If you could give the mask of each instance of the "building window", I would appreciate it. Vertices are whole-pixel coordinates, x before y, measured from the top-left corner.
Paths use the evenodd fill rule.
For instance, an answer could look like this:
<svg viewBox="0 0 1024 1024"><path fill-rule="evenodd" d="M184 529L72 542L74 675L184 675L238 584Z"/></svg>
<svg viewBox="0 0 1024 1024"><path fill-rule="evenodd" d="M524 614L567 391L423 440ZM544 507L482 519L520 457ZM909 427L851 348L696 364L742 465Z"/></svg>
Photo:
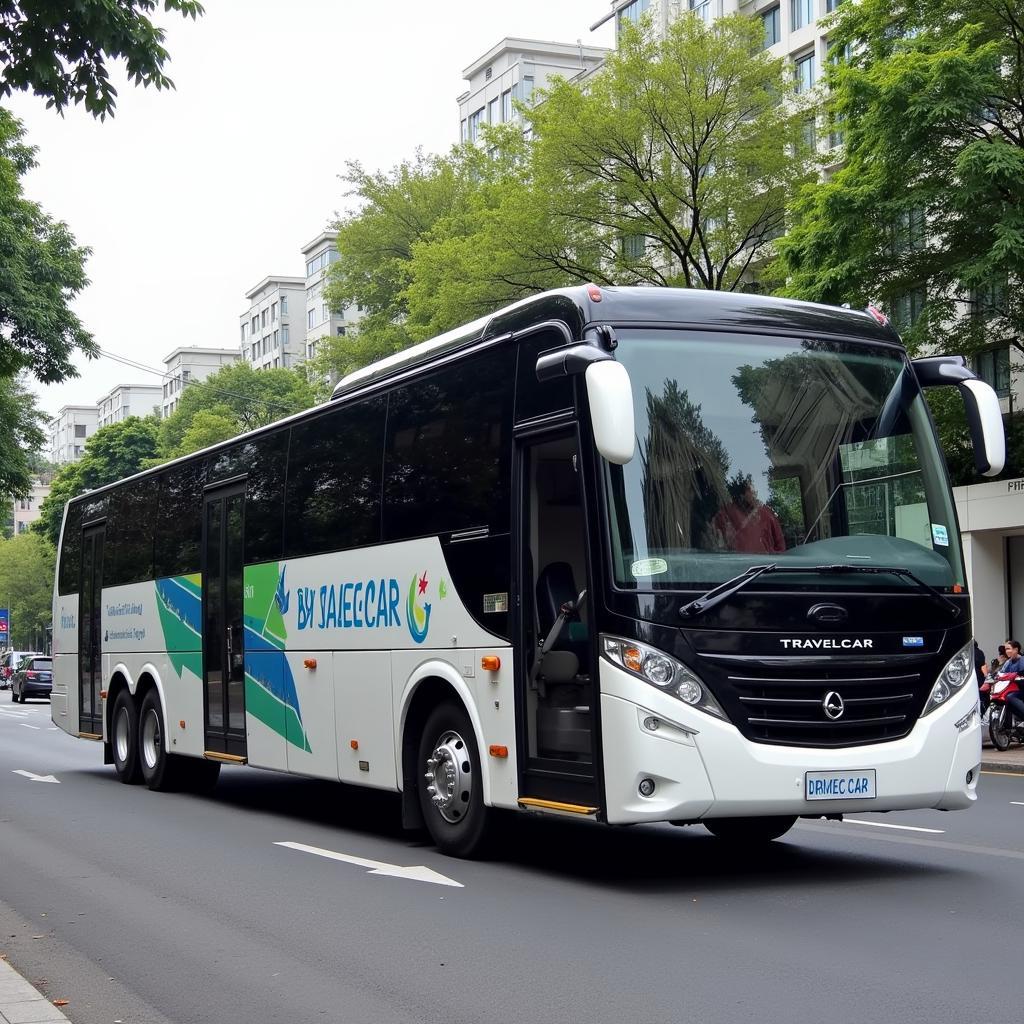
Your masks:
<svg viewBox="0 0 1024 1024"><path fill-rule="evenodd" d="M84 424L76 424L74 428L74 436L77 438L85 438L86 436L87 426Z"/></svg>
<svg viewBox="0 0 1024 1024"><path fill-rule="evenodd" d="M805 119L802 124L802 139L804 144L807 149L812 151L816 149L816 141L817 139L815 118L812 116Z"/></svg>
<svg viewBox="0 0 1024 1024"><path fill-rule="evenodd" d="M624 258L628 261L633 261L643 258L646 250L646 237L643 235L629 235L622 238L622 251Z"/></svg>
<svg viewBox="0 0 1024 1024"><path fill-rule="evenodd" d="M288 308L287 295L281 295L280 300L280 312L282 316L287 315L288 313Z"/></svg>
<svg viewBox="0 0 1024 1024"><path fill-rule="evenodd" d="M461 119L461 128L460 137L463 144L469 140L468 127L468 121L465 119Z"/></svg>
<svg viewBox="0 0 1024 1024"><path fill-rule="evenodd" d="M258 331L259 327L259 323L258 316L253 316L251 320L251 333L254 334Z"/></svg>
<svg viewBox="0 0 1024 1024"><path fill-rule="evenodd" d="M273 368L279 368L280 366L280 359L279 357L275 357L273 361Z"/></svg>
<svg viewBox="0 0 1024 1024"><path fill-rule="evenodd" d="M845 138L844 120L841 115L836 115L833 119L828 138L830 149L836 149L844 144Z"/></svg>
<svg viewBox="0 0 1024 1024"><path fill-rule="evenodd" d="M633 2L622 8L618 13L618 24L620 28L627 22L637 25L642 15L649 9L649 0L633 0Z"/></svg>
<svg viewBox="0 0 1024 1024"><path fill-rule="evenodd" d="M346 336L346 326L338 326L336 330L337 336Z"/></svg>
<svg viewBox="0 0 1024 1024"><path fill-rule="evenodd" d="M279 330L275 330L273 333L273 341L272 343L275 350L279 348Z"/></svg>
<svg viewBox="0 0 1024 1024"><path fill-rule="evenodd" d="M327 303L322 303L322 321L324 322L328 321L330 317L330 313L329 308Z"/></svg>
<svg viewBox="0 0 1024 1024"><path fill-rule="evenodd" d="M246 336L246 326L243 322L241 325L241 341L244 343Z"/></svg>
<svg viewBox="0 0 1024 1024"><path fill-rule="evenodd" d="M493 98L488 105L488 120L490 124L495 124L499 123L499 98Z"/></svg>
<svg viewBox="0 0 1024 1024"><path fill-rule="evenodd" d="M829 13L833 12L838 9L838 8L844 0L826 0L826 12Z"/></svg>
<svg viewBox="0 0 1024 1024"><path fill-rule="evenodd" d="M815 83L815 57L813 52L796 59L794 68L796 86L795 91L799 93L805 93L811 90Z"/></svg>
<svg viewBox="0 0 1024 1024"><path fill-rule="evenodd" d="M252 349L251 358L254 363L259 354L259 347L258 343L252 345Z"/></svg>
<svg viewBox="0 0 1024 1024"><path fill-rule="evenodd" d="M901 212L892 228L892 239L891 252L896 253L908 251L918 251L924 248L926 240L926 221L925 212L921 207Z"/></svg>
<svg viewBox="0 0 1024 1024"><path fill-rule="evenodd" d="M470 141L476 142L480 133L480 127L483 121L484 109L485 108L481 107L470 115L469 120L469 133Z"/></svg>
<svg viewBox="0 0 1024 1024"><path fill-rule="evenodd" d="M268 325L268 309L261 310L260 318L261 322L261 327L264 328Z"/></svg>
<svg viewBox="0 0 1024 1024"><path fill-rule="evenodd" d="M283 324L281 328L281 337L282 343L286 348L289 341L290 330L289 325Z"/></svg>
<svg viewBox="0 0 1024 1024"><path fill-rule="evenodd" d="M710 24L712 17L710 0L689 0L689 8L692 13L696 15L704 22Z"/></svg>
<svg viewBox="0 0 1024 1024"><path fill-rule="evenodd" d="M814 10L815 4L814 0L791 0L791 26L793 30L799 29L813 24L816 20Z"/></svg>
<svg viewBox="0 0 1024 1024"><path fill-rule="evenodd" d="M780 7L775 7L770 10L765 12L760 16L764 27L764 45L766 49L780 41Z"/></svg>
<svg viewBox="0 0 1024 1024"><path fill-rule="evenodd" d="M511 90L507 90L501 94L501 111L502 121L506 122L511 120L513 111L512 104L512 94Z"/></svg>
<svg viewBox="0 0 1024 1024"><path fill-rule="evenodd" d="M316 322L316 312L315 308L312 308L307 311L307 328L311 329L315 326Z"/></svg>
<svg viewBox="0 0 1024 1024"><path fill-rule="evenodd" d="M926 293L924 287L914 289L896 298L893 310L893 319L896 326L901 330L907 331L914 326L924 307L926 300Z"/></svg>
<svg viewBox="0 0 1024 1024"><path fill-rule="evenodd" d="M273 302L271 306L271 321L276 322L278 318L278 302Z"/></svg>
<svg viewBox="0 0 1024 1024"><path fill-rule="evenodd" d="M978 353L974 359L974 369L978 376L992 387L1001 398L1009 395L1010 387L1010 355L1009 346Z"/></svg>

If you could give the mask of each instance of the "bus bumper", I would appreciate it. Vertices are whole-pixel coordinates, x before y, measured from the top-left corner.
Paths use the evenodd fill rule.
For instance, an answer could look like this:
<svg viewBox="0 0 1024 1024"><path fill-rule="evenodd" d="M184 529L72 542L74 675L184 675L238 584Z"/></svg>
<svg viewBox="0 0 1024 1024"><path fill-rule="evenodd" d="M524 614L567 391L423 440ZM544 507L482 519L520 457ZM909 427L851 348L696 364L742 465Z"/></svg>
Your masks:
<svg viewBox="0 0 1024 1024"><path fill-rule="evenodd" d="M620 824L659 821L693 821L704 818L776 815L825 815L922 808L963 809L974 804L981 756L981 731L976 688L968 686L937 711L918 721L908 736L889 742L831 750L750 743L733 725L690 707L602 660L600 673L603 750L607 821ZM875 770L876 795L869 799L806 800L805 771L841 772ZM647 778L655 784L651 796L640 795L640 783Z"/></svg>

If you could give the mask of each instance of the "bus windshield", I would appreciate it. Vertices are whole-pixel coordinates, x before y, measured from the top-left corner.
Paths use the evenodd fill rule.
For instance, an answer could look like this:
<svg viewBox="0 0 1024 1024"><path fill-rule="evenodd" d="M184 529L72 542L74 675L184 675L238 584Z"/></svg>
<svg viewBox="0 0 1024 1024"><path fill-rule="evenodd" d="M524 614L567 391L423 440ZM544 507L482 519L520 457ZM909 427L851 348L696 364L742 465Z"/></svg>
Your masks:
<svg viewBox="0 0 1024 1024"><path fill-rule="evenodd" d="M898 350L857 343L656 329L621 329L617 353L632 381L637 439L636 457L626 466L607 465L613 572L616 585L623 588L708 587L760 564L899 566L936 588L947 590L964 583L959 538L950 488L925 402L909 363ZM836 586L905 587L908 583L894 575L819 574L787 577L789 583Z"/></svg>

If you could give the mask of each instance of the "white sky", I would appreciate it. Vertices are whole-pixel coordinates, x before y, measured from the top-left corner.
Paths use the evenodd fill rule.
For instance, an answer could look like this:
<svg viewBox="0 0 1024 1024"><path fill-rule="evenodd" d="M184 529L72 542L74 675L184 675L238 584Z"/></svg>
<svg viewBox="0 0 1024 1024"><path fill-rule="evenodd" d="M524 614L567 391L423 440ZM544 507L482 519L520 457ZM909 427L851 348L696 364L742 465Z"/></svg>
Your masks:
<svg viewBox="0 0 1024 1024"><path fill-rule="evenodd" d="M506 36L612 46L611 22L591 34L588 27L611 9L609 0L451 0L435 3L407 0L205 0L207 14L195 23L161 13L156 21L167 29L168 71L177 89L160 92L120 84L116 117L100 124L76 107L60 117L34 97L16 95L4 103L26 124L28 142L38 147L39 166L25 178L25 194L70 226L79 244L93 249L86 269L92 283L75 302L76 311L102 347L159 369L166 354L179 345L236 346L245 292L267 274L304 275L300 248L347 207L339 175L348 159L359 159L368 169L389 168L421 146L428 152L445 151L458 137L457 97L466 87L460 72ZM82 376L57 385L34 385L42 409L52 415L64 404L90 404L117 383L159 383L159 379L104 358L78 362Z"/></svg>

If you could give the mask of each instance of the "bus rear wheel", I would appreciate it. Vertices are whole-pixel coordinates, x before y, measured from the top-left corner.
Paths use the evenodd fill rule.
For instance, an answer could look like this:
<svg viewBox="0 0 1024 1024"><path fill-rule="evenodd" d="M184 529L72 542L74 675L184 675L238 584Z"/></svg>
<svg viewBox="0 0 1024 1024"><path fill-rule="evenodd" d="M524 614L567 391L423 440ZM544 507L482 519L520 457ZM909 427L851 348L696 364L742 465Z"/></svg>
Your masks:
<svg viewBox="0 0 1024 1024"><path fill-rule="evenodd" d="M446 702L434 709L428 717L420 738L417 760L417 784L421 810L429 833L441 852L451 856L466 858L481 854L485 849L490 813L483 801L481 764L471 723L463 709Z"/></svg>
<svg viewBox="0 0 1024 1024"><path fill-rule="evenodd" d="M137 783L141 777L141 770L139 765L138 728L138 718L134 699L128 689L122 689L115 700L112 716L112 741L111 745L115 771L120 782L127 784Z"/></svg>
<svg viewBox="0 0 1024 1024"><path fill-rule="evenodd" d="M166 734L159 697L155 689L151 689L145 696L140 711L138 731L138 750L140 766L143 778L149 789L156 791L169 790L172 786L174 773L169 756L165 748Z"/></svg>
<svg viewBox="0 0 1024 1024"><path fill-rule="evenodd" d="M772 841L779 838L791 829L796 820L796 816L767 816L763 817L709 819L703 822L706 829L719 839L730 842L745 842L762 843Z"/></svg>

